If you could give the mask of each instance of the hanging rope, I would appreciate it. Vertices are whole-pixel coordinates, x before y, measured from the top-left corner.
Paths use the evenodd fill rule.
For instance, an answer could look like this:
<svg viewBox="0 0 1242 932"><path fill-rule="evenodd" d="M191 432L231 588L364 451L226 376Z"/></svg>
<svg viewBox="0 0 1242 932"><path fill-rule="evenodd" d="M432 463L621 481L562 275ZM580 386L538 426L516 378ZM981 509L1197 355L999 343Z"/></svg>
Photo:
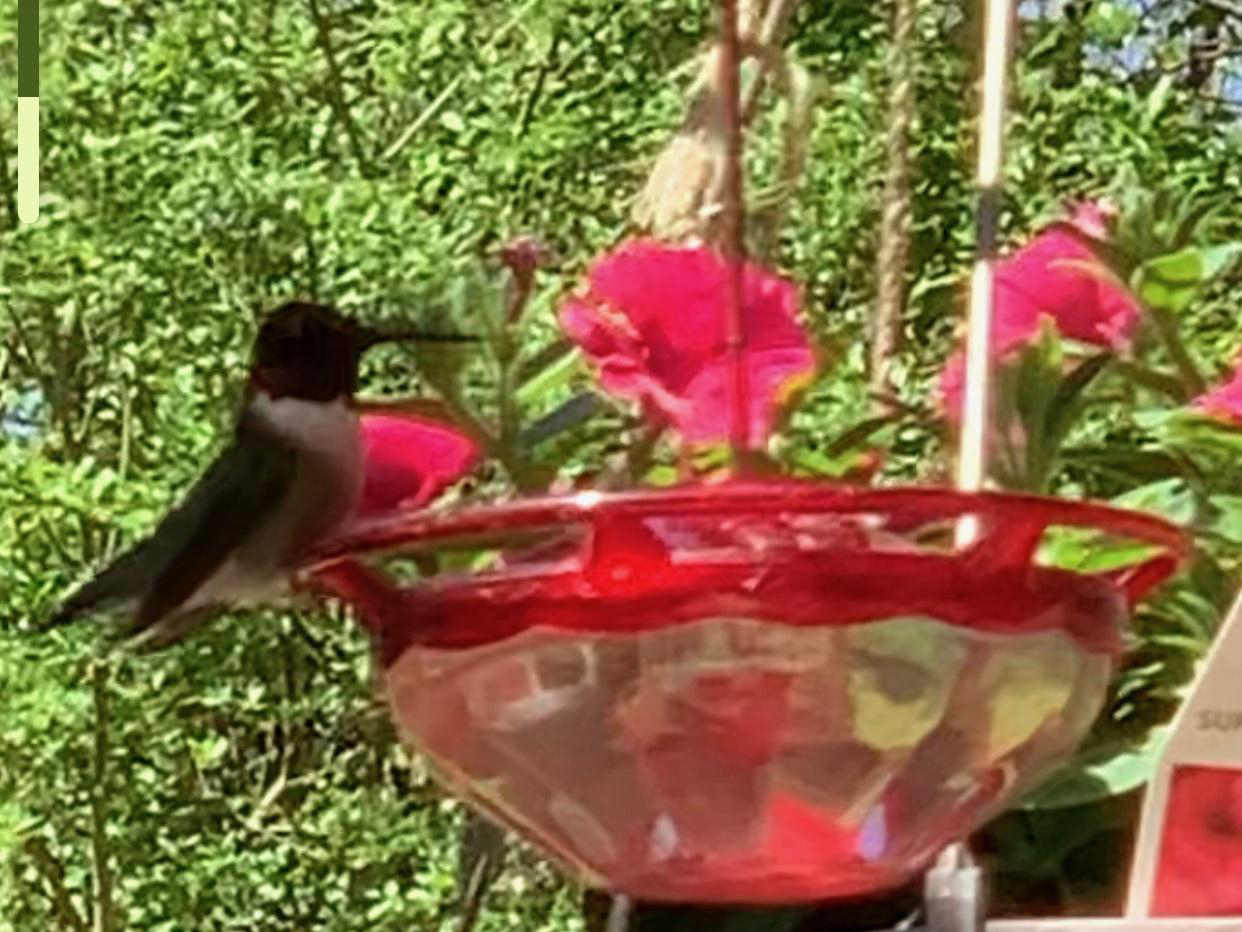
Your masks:
<svg viewBox="0 0 1242 932"><path fill-rule="evenodd" d="M701 56L701 62L680 127L658 156L630 212L635 225L661 240L678 241L701 239L718 244L722 235L728 148L722 86L722 35ZM738 57L754 59L757 68L741 94L740 118L743 129L751 124L759 112L759 103L766 87L774 84L790 103L786 132L804 146L809 123L811 94L802 92L805 72L789 60L780 43L798 0L740 0L737 11ZM782 176L791 193L803 173L805 153L790 153L787 141ZM779 224L779 210L771 209L770 224Z"/></svg>
<svg viewBox="0 0 1242 932"><path fill-rule="evenodd" d="M742 282L745 257L745 215L742 160L743 132L740 107L740 47L737 0L719 0L721 41L718 63L725 145L724 181L722 195L722 251L728 267L726 294L726 337L729 361L729 381L730 443L734 475L743 472L749 442L748 429L748 391L742 316Z"/></svg>
<svg viewBox="0 0 1242 932"><path fill-rule="evenodd" d="M877 287L870 342L870 393L881 413L891 411L893 398L892 370L901 332L909 257L912 205L910 159L910 133L916 109L915 66L917 0L895 0L888 66L890 78L888 108L887 162L877 257Z"/></svg>

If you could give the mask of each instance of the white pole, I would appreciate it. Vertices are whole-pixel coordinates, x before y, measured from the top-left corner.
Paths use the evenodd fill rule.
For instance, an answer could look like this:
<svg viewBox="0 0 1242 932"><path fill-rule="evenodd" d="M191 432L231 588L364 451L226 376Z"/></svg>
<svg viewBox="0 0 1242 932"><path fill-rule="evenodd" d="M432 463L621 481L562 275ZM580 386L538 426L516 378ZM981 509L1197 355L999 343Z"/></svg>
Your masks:
<svg viewBox="0 0 1242 932"><path fill-rule="evenodd" d="M997 253L997 238L1007 86L1007 68L1013 20L1012 0L987 0L984 39L984 54L976 177L978 190L976 259L972 274L967 324L967 343L962 428L958 459L957 488L965 493L982 490L987 473L987 435L989 427L990 352L993 299L993 266ZM974 866L961 843L948 847L924 880L925 894L929 907L929 932L976 932L985 922L981 872ZM977 539L979 528L977 516L967 515L957 522L955 533L958 547L967 547Z"/></svg>
<svg viewBox="0 0 1242 932"><path fill-rule="evenodd" d="M987 0L981 107L980 111L976 179L978 188L977 221L977 255L972 274L967 326L967 345L962 426L958 459L957 488L971 493L982 488L987 475L990 381L990 350L993 309L993 267L997 252L997 239L1007 87L1007 69L1013 21L1012 0ZM970 544L977 532L977 522L967 519L958 525L958 545Z"/></svg>

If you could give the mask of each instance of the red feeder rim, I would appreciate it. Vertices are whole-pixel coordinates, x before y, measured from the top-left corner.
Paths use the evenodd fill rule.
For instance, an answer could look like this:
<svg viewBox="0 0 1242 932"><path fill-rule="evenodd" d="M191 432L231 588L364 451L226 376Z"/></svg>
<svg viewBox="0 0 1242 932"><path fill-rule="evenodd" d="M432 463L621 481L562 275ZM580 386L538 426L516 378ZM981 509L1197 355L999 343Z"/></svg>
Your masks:
<svg viewBox="0 0 1242 932"><path fill-rule="evenodd" d="M915 614L998 634L1060 628L1089 650L1117 653L1125 610L1173 573L1189 554L1190 540L1180 528L1152 515L1095 504L1028 495L915 487L869 488L785 480L740 481L605 494L593 492L535 498L453 512L396 512L358 524L315 554L312 585L356 605L379 641L385 664L413 645L456 650L498 641L537 626L586 631L642 631L724 614L795 625L847 624ZM1158 553L1109 573L1082 573L1036 563L1037 548L1049 527L1076 528L1151 545ZM373 554L500 548L504 565L469 574L447 573L399 587L355 559ZM973 543L961 549L952 547L953 520L967 516L979 523ZM743 542L729 531L747 524L758 531Z"/></svg>

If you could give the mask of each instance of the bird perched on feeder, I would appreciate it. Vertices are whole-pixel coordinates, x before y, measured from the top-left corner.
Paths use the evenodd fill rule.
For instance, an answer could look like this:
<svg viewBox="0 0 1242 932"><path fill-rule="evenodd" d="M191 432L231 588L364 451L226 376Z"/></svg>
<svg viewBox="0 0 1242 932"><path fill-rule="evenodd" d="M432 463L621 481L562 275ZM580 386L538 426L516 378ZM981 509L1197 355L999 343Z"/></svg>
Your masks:
<svg viewBox="0 0 1242 932"><path fill-rule="evenodd" d="M362 440L354 401L361 355L378 344L403 340L469 338L429 336L412 332L387 333L361 324L324 305L289 301L271 313L259 328L242 408L230 444L147 539L137 544L65 600L46 627L67 623L90 610L113 605L131 614L125 629L132 647L161 648L177 642L224 605L279 598L287 593L289 574L305 555L349 518L361 496L364 477Z"/></svg>

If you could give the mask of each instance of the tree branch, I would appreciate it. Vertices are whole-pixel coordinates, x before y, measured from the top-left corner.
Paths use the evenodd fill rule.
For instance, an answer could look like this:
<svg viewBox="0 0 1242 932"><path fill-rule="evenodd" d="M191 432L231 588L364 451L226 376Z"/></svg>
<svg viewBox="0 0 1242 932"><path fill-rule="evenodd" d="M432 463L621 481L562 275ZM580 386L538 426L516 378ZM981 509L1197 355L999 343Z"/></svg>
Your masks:
<svg viewBox="0 0 1242 932"><path fill-rule="evenodd" d="M7 146L0 144L0 202L4 206L6 217L6 228L13 229L17 227L18 221L16 202L16 190L9 166L9 151Z"/></svg>
<svg viewBox="0 0 1242 932"><path fill-rule="evenodd" d="M528 129L537 103L542 95L548 78L552 72L562 35L559 22L554 30L548 49L539 66L530 90L525 99L517 125L517 136L523 136Z"/></svg>
<svg viewBox="0 0 1242 932"><path fill-rule="evenodd" d="M330 26L320 7L318 0L307 0L310 12L315 24L318 43L325 57L329 73L329 95L330 103L345 130L352 151L360 170L364 176L371 176L371 166L363 145L361 134L345 99L343 77L338 63L332 38Z"/></svg>
<svg viewBox="0 0 1242 932"><path fill-rule="evenodd" d="M465 71L461 70L443 89L381 155L382 161L386 162L395 157L435 115L465 80ZM527 0L508 20L492 34L481 50L491 49L520 23L528 10L535 4L536 0Z"/></svg>
<svg viewBox="0 0 1242 932"><path fill-rule="evenodd" d="M1242 4L1233 0L1200 0L1202 5L1210 8L1229 16L1242 20Z"/></svg>
<svg viewBox="0 0 1242 932"><path fill-rule="evenodd" d="M757 55L759 68L754 78L746 90L742 107L742 120L744 125L749 125L753 119L761 96L771 71L779 56L768 54L780 40L784 30L799 0L772 0L771 4L764 13L757 36L753 42L749 43L752 47L751 54Z"/></svg>
<svg viewBox="0 0 1242 932"><path fill-rule="evenodd" d="M93 932L116 932L117 927L113 900L114 880L109 861L104 801L106 793L105 782L109 742L110 711L108 693L109 670L105 661L99 660L92 665L91 680L95 716L94 727L93 775L90 805L92 867L94 884Z"/></svg>
<svg viewBox="0 0 1242 932"><path fill-rule="evenodd" d="M88 932L88 926L75 906L64 882L64 868L52 853L42 838L32 836L25 839L22 844L22 849L49 888L48 893L61 926L74 932Z"/></svg>
<svg viewBox="0 0 1242 932"><path fill-rule="evenodd" d="M730 443L734 475L742 475L746 466L746 455L750 444L748 392L742 307L743 265L746 253L744 222L743 137L740 96L740 47L737 0L719 0L718 6L721 22L718 87L720 95L725 148L725 156L723 168L721 246L728 268L726 299L726 330L729 361L729 379Z"/></svg>

